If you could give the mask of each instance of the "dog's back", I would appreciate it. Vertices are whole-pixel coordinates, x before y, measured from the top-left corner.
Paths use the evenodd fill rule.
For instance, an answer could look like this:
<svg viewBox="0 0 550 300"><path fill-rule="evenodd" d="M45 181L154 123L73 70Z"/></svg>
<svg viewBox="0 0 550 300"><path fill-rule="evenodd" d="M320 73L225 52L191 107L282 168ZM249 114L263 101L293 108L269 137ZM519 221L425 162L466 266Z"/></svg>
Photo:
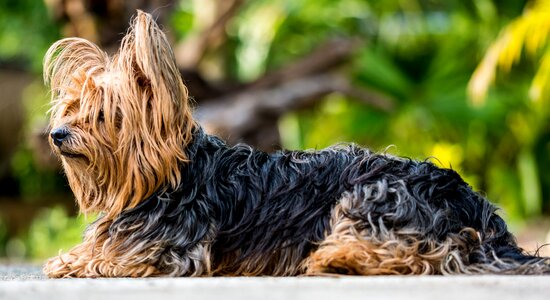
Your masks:
<svg viewBox="0 0 550 300"><path fill-rule="evenodd" d="M243 145L229 147L220 140L198 129L187 154L195 159L183 167L184 183L180 189L155 196L137 208L124 214L112 226L131 226L127 220L151 220L157 223L142 226L153 230L136 237L135 243L147 237L175 243L168 248L178 249L184 257L189 245L207 242L212 274L225 275L293 275L305 273L384 274L470 274L479 273L542 274L550 271L545 259L526 255L517 246L505 223L495 212L495 207L468 186L455 171L439 168L429 162L421 162L379 154L351 145L334 147L319 151L278 152L270 155ZM168 263L159 267L169 273L173 271ZM175 218L166 218L167 213Z"/></svg>

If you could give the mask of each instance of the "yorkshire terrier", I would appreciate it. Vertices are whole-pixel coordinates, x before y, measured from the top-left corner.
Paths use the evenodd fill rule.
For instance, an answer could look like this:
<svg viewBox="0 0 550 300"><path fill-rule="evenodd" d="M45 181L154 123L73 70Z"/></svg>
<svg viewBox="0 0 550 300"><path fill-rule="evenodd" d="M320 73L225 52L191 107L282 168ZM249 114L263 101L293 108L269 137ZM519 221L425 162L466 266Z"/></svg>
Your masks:
<svg viewBox="0 0 550 300"><path fill-rule="evenodd" d="M281 151L269 154L242 144L231 147L215 136L206 133L193 119L187 91L176 65L174 55L165 35L149 14L138 11L117 53L112 58L91 42L77 38L63 39L52 45L44 59L44 79L51 89L51 124L50 141L54 152L59 156L78 205L83 213L98 212L100 217L85 230L83 242L66 253L50 259L43 270L50 277L110 277L256 275L286 276L330 273L362 275L397 274L550 274L549 258L527 255L517 244L493 205L464 182L455 171L438 167L427 161L416 161L373 152L352 144L336 146L317 151Z"/></svg>

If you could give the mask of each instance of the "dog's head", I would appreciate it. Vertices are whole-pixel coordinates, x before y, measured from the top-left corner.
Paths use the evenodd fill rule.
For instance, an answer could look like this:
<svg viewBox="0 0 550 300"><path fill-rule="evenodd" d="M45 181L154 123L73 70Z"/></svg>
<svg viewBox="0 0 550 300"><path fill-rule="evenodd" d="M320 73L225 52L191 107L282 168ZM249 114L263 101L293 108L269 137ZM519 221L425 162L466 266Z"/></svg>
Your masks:
<svg viewBox="0 0 550 300"><path fill-rule="evenodd" d="M181 179L179 168L187 159L184 151L191 138L194 124L188 102L188 95L175 62L174 56L166 37L149 14L138 11L117 53L110 57L94 44L84 39L69 38L58 41L49 48L44 60L44 76L46 84L51 88L51 101L50 142L55 153L60 157L71 187L83 212L100 211L113 216L128 208L134 207L143 199L158 190L168 186L176 187Z"/></svg>

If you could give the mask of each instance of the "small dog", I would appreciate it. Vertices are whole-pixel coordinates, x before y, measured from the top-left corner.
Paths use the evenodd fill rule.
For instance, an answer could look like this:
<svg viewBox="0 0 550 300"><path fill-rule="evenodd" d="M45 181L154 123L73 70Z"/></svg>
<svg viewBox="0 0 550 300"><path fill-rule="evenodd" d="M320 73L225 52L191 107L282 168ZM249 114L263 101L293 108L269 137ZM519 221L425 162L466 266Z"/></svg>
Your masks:
<svg viewBox="0 0 550 300"><path fill-rule="evenodd" d="M527 255L516 244L504 221L495 213L496 208L472 189L452 170L439 168L429 162L410 160L372 152L352 144L332 147L318 151L283 151L267 154L245 145L228 146L220 139L204 132L193 119L187 93L167 39L149 14L139 11L116 56L110 57L91 42L76 38L68 38L57 42L49 49L44 62L44 80L51 88L52 99L50 140L54 151L61 159L67 178L82 212L100 212L98 219L87 228L82 244L45 263L44 272L51 277L131 277L164 276L265 275L281 276L330 273L367 275L390 274L550 274L548 258Z"/></svg>

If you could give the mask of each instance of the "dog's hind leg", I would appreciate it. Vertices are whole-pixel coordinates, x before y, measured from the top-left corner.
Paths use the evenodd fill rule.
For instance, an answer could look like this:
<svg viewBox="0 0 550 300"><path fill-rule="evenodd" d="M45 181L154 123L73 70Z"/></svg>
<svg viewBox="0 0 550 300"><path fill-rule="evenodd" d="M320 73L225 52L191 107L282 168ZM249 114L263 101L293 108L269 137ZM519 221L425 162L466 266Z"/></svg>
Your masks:
<svg viewBox="0 0 550 300"><path fill-rule="evenodd" d="M441 267L446 260L453 259L452 241L442 243L426 239L422 240L415 234L398 233L391 229L386 228L383 224L378 224L376 228L364 226L361 220L350 218L349 211L355 200L346 195L334 209L331 221L331 231L312 254L304 262L305 273L312 275L324 273L335 273L351 275L379 275L402 274L441 274Z"/></svg>
<svg viewBox="0 0 550 300"><path fill-rule="evenodd" d="M550 274L550 266L548 258L525 255L521 249L516 245L513 237L507 230L503 220L494 213L494 207L476 194L468 190L462 197L457 197L450 193L421 198L412 194L411 189L403 181L382 179L377 182L363 186L357 186L354 191L345 193L333 210L329 227L325 238L311 254L304 260L303 264L306 274L332 273L363 275L412 274ZM466 216L461 216L460 207L467 207ZM439 187L431 185L433 191Z"/></svg>

